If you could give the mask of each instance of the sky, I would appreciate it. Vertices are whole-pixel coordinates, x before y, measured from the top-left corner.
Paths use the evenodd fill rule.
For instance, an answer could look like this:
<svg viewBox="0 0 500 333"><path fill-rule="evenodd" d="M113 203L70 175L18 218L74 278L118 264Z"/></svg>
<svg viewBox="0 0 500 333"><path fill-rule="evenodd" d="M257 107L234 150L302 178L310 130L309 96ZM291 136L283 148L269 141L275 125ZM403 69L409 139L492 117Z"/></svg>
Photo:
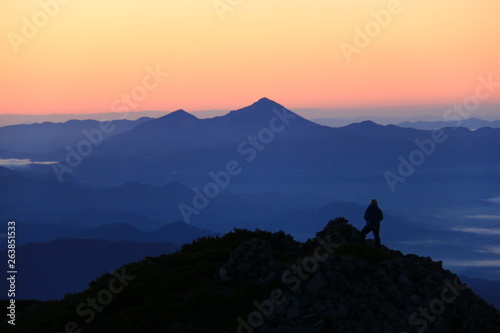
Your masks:
<svg viewBox="0 0 500 333"><path fill-rule="evenodd" d="M341 0L146 0L1 0L0 5L0 114L96 113L150 110L178 110L235 109L248 105L265 96L291 108L334 108L411 105L435 105L461 103L476 94L482 79L500 83L500 19L500 0L369 0L363 1ZM490 85L491 91L480 103L500 103L500 85Z"/></svg>

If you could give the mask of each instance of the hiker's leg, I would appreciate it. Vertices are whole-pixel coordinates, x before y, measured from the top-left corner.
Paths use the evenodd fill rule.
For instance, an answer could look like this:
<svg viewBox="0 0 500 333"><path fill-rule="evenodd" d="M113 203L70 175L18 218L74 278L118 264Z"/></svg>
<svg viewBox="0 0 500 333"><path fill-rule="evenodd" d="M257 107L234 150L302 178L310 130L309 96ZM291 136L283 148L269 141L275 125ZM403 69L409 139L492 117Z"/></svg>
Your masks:
<svg viewBox="0 0 500 333"><path fill-rule="evenodd" d="M375 237L375 243L378 248L379 246L380 248L381 244L379 233L379 229L373 229L373 233Z"/></svg>
<svg viewBox="0 0 500 333"><path fill-rule="evenodd" d="M361 230L362 241L363 240L365 240L366 239L366 235L372 230L366 226Z"/></svg>

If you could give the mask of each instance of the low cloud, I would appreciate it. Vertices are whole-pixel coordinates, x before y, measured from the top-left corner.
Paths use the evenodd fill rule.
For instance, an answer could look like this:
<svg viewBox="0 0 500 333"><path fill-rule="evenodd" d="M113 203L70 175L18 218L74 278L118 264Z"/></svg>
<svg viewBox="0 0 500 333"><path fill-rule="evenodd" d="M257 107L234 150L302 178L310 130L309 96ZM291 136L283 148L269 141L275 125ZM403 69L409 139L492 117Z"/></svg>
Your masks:
<svg viewBox="0 0 500 333"><path fill-rule="evenodd" d="M500 260L446 260L445 262L447 266L460 267L500 267Z"/></svg>
<svg viewBox="0 0 500 333"><path fill-rule="evenodd" d="M492 202L498 204L500 204L500 195L499 197L489 198L491 199L487 199L484 201Z"/></svg>
<svg viewBox="0 0 500 333"><path fill-rule="evenodd" d="M476 252L485 253L497 254L500 254L500 246L486 246L479 250L474 251Z"/></svg>
<svg viewBox="0 0 500 333"><path fill-rule="evenodd" d="M456 231L470 233L481 235L498 236L500 236L500 228L477 228L472 227L468 228L454 228L451 230Z"/></svg>
<svg viewBox="0 0 500 333"><path fill-rule="evenodd" d="M0 159L0 166L12 169L26 167L32 165L48 165L53 164L58 162L47 161L41 162L32 161L29 159Z"/></svg>
<svg viewBox="0 0 500 333"><path fill-rule="evenodd" d="M411 240L399 241L398 244L407 245L439 245L444 243L444 241L440 240L430 239L432 240L417 240L413 241Z"/></svg>
<svg viewBox="0 0 500 333"><path fill-rule="evenodd" d="M467 215L466 218L470 219L474 219L491 220L500 220L500 215Z"/></svg>

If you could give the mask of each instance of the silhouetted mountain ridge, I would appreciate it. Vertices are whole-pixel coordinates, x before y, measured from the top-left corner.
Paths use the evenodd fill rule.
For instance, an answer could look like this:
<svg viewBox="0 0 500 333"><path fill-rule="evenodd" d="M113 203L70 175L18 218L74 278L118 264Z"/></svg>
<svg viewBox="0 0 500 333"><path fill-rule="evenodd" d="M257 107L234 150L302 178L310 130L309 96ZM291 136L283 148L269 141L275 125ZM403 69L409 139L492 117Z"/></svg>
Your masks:
<svg viewBox="0 0 500 333"><path fill-rule="evenodd" d="M224 116L214 118L220 120L225 119L234 126L236 126L248 123L257 123L263 126L269 125L269 122L279 114L287 114L293 117L294 123L300 122L302 126L308 126L317 127L317 125L303 118L287 109L283 106L267 98L261 98L261 99L247 107L232 111Z"/></svg>
<svg viewBox="0 0 500 333"><path fill-rule="evenodd" d="M167 130L173 130L177 127L187 127L195 125L200 119L193 115L181 109L156 119L151 123L147 123L141 124L140 129L146 129L154 131L158 129Z"/></svg>
<svg viewBox="0 0 500 333"><path fill-rule="evenodd" d="M225 115L207 119L200 119L182 110L177 111L139 126L121 135L115 137L105 142L96 150L97 154L113 153L117 154L174 153L187 149L223 146L243 141L251 134L256 135L260 130L270 127L273 119L278 117L279 128L284 129L280 121L286 121L286 130L282 132L285 137L297 135L309 127L318 127L320 126L305 119L286 109L277 103L266 98L263 98L253 104L238 110L232 111ZM287 121L293 117L293 121Z"/></svg>
<svg viewBox="0 0 500 333"><path fill-rule="evenodd" d="M475 118L470 118L468 119L458 119L455 121L423 121L409 122L409 121L398 123L398 126L403 127L409 127L418 129L431 130L448 127L452 127L459 126L474 130L487 127L494 128L500 128L500 121L489 121L481 119Z"/></svg>

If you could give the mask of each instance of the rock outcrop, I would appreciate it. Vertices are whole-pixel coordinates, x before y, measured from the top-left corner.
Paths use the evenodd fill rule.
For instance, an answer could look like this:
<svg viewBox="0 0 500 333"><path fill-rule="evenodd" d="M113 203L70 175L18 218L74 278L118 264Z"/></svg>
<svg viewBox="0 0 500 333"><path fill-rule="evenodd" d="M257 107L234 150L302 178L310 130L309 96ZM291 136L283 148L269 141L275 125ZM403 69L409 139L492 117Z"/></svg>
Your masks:
<svg viewBox="0 0 500 333"><path fill-rule="evenodd" d="M219 269L218 274L222 282L228 283L232 285L239 284L262 284L270 282L276 279L281 271L284 269L284 265L273 258L271 244L264 240L255 238L239 245L231 254L231 258Z"/></svg>
<svg viewBox="0 0 500 333"><path fill-rule="evenodd" d="M281 250L292 256L297 256L299 252L299 247L300 243L294 241L292 237L281 231L274 234L270 242L256 238L243 242L235 249L230 253L230 258L218 271L217 277L223 282L229 285L264 284L272 281L278 278L281 273L286 269L285 265L281 262L275 259L272 253L273 247Z"/></svg>

